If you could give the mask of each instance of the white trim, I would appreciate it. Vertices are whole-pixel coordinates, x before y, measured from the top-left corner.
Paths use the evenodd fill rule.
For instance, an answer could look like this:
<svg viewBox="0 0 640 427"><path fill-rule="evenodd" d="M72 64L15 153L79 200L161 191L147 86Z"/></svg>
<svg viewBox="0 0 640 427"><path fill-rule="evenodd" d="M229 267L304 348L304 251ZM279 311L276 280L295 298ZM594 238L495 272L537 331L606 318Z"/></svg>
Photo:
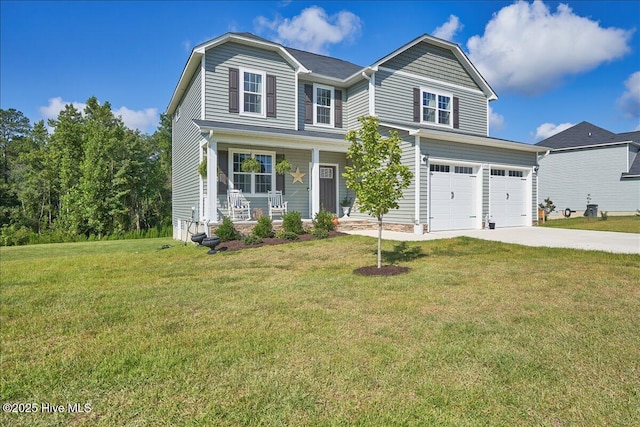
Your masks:
<svg viewBox="0 0 640 427"><path fill-rule="evenodd" d="M217 196L218 178L217 169L218 161L217 142L210 137L209 143L207 146L207 155L208 159L207 166L207 205L205 213L208 222L218 223L218 216L217 207L218 203Z"/></svg>
<svg viewBox="0 0 640 427"><path fill-rule="evenodd" d="M435 126L443 128L453 129L453 93L444 92L428 87L420 87L420 123L429 126ZM435 95L435 107L425 107L423 103L424 93L432 94ZM424 108L429 108L435 110L434 122L426 121L424 119ZM447 124L439 123L439 115L440 111L448 111L449 115L449 123ZM444 110L439 107L439 97L445 97L449 98L449 110Z"/></svg>
<svg viewBox="0 0 640 427"><path fill-rule="evenodd" d="M258 70L247 68L240 67L239 70L239 114L243 116L258 117L262 118L266 117L266 72ZM245 92L244 87L244 73L256 74L261 76L261 90L260 94L261 98L261 113L257 113L244 111L244 96ZM247 92L250 93L255 93L253 92Z"/></svg>
<svg viewBox="0 0 640 427"><path fill-rule="evenodd" d="M486 105L486 135L489 136L490 132L490 109L489 102L490 102L487 98Z"/></svg>
<svg viewBox="0 0 640 427"><path fill-rule="evenodd" d="M320 210L319 183L320 150L317 148L313 148L312 151L311 174L311 208L310 215L312 219Z"/></svg>
<svg viewBox="0 0 640 427"><path fill-rule="evenodd" d="M552 153L562 151L570 151L574 150L594 148L607 147L619 145L628 145L630 144L635 145L639 145L629 141L620 141L616 142L607 143L577 146L573 147L557 148L546 148Z"/></svg>
<svg viewBox="0 0 640 427"><path fill-rule="evenodd" d="M328 127L332 128L335 127L334 119L335 111L335 89L333 86L329 86L316 83L313 83L313 125L320 127ZM330 104L329 108L330 112L330 123L317 123L317 110L319 106L317 100L317 90L319 89L330 90ZM322 108L327 108L326 106L322 106Z"/></svg>
<svg viewBox="0 0 640 427"><path fill-rule="evenodd" d="M369 80L369 115L372 116L376 116L375 103L375 85L376 73L374 72L371 76Z"/></svg>
<svg viewBox="0 0 640 427"><path fill-rule="evenodd" d="M414 140L414 168L415 166L414 175L414 225L420 225L421 197L420 199L421 183L421 169L422 167L421 156L420 137L415 135Z"/></svg>
<svg viewBox="0 0 640 427"><path fill-rule="evenodd" d="M440 80L436 80L431 78L414 74L399 70L395 70L390 68L384 67L379 67L379 70L392 74L396 74L400 76L412 78L418 80L424 81L430 84L440 85L449 87L458 90L481 95L486 96L486 94L480 90L471 88ZM488 102L490 98L487 98L487 102Z"/></svg>
<svg viewBox="0 0 640 427"><path fill-rule="evenodd" d="M294 129L299 131L299 117L298 106L301 101L299 91L299 78L300 70L298 67L295 71L294 92L295 93L293 106L294 112Z"/></svg>
<svg viewBox="0 0 640 427"><path fill-rule="evenodd" d="M205 59L206 55L203 55L201 59L201 86L200 113L200 117L202 120L206 120L206 74Z"/></svg>
<svg viewBox="0 0 640 427"><path fill-rule="evenodd" d="M176 108L174 116L174 121L177 122L180 118L180 112L182 104L181 102Z"/></svg>
<svg viewBox="0 0 640 427"><path fill-rule="evenodd" d="M275 190L276 184L276 170L275 172L276 155L276 151L260 150L256 150L243 148L229 147L228 152L228 176L229 186L231 189L235 189L234 176L235 172L233 168L233 155L237 153L240 154L249 154L253 159L257 155L264 155L272 157L272 161L271 184L272 190ZM255 192L255 180L256 172L244 172L240 171L239 173L250 175L250 192L244 192L245 196L256 197L267 197L269 193L259 193ZM267 174L259 174L263 176Z"/></svg>
<svg viewBox="0 0 640 427"><path fill-rule="evenodd" d="M199 201L198 206L199 214L199 218L203 219L205 215L204 212L205 207L202 201L204 198L204 180L209 178L203 178L198 172L199 194ZM204 151L206 147L207 142L205 138L201 143L198 150L199 152L199 164L201 164L204 158ZM207 164L207 173L208 171L208 162Z"/></svg>

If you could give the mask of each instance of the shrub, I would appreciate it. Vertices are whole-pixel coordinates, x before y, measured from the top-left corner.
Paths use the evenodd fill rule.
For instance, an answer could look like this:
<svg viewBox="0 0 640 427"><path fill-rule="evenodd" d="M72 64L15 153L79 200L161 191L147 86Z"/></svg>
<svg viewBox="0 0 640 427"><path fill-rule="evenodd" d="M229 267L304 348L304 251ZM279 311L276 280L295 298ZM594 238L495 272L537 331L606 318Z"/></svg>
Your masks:
<svg viewBox="0 0 640 427"><path fill-rule="evenodd" d="M240 237L240 233L237 231L230 218L225 217L221 225L216 229L215 234L217 236L223 241L238 240Z"/></svg>
<svg viewBox="0 0 640 427"><path fill-rule="evenodd" d="M327 232L332 230L336 227L333 222L334 217L332 213L329 212L323 208L317 213L312 221L314 229L326 230Z"/></svg>
<svg viewBox="0 0 640 427"><path fill-rule="evenodd" d="M253 234L260 238L266 238L271 237L273 230L272 220L267 216L263 216L258 219L257 224L253 229Z"/></svg>
<svg viewBox="0 0 640 427"><path fill-rule="evenodd" d="M284 229L280 229L276 234L275 237L282 239L291 240L296 240L299 238L297 233L286 231Z"/></svg>
<svg viewBox="0 0 640 427"><path fill-rule="evenodd" d="M601 211L601 214L602 220L607 220L608 218L608 211Z"/></svg>
<svg viewBox="0 0 640 427"><path fill-rule="evenodd" d="M328 238L329 234L329 231L323 228L314 228L312 232L312 235L316 238L321 239Z"/></svg>
<svg viewBox="0 0 640 427"><path fill-rule="evenodd" d="M297 235L304 234L304 231L300 212L295 211L291 211L286 213L282 215L282 227L285 232L293 233Z"/></svg>
<svg viewBox="0 0 640 427"><path fill-rule="evenodd" d="M262 243L262 238L254 234L249 234L251 235L247 235L244 239L244 243L247 245L256 245Z"/></svg>

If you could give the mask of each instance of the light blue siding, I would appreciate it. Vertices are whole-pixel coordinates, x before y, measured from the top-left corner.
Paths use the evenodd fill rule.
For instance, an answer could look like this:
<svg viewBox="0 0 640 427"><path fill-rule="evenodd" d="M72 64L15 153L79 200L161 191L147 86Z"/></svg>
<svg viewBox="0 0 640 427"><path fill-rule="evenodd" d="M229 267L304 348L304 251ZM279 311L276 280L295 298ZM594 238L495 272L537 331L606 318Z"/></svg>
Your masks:
<svg viewBox="0 0 640 427"><path fill-rule="evenodd" d="M205 53L206 85L206 120L210 120L270 127L293 129L295 118L295 73L292 67L277 53L229 42L209 50ZM229 68L245 68L251 70L260 71L276 76L276 118L248 116L237 113L229 113L229 91L228 72ZM240 84L242 84L242 76L240 76Z"/></svg>
<svg viewBox="0 0 640 427"><path fill-rule="evenodd" d="M191 219L191 206L199 206L199 176L197 169L199 162L199 143L201 136L197 128L193 123L192 118L200 119L201 74L197 71L179 106L179 118L174 117L172 129L172 224L177 227L177 221Z"/></svg>
<svg viewBox="0 0 640 427"><path fill-rule="evenodd" d="M413 122L413 88L424 88L446 93L450 93L454 97L459 98L459 111L460 131L485 136L487 135L487 100L481 92L472 92L453 87L425 81L418 78L380 70L375 73L375 111L382 121L389 121L403 123L414 127L417 123Z"/></svg>
<svg viewBox="0 0 640 427"><path fill-rule="evenodd" d="M553 152L540 160L539 179L539 199L551 198L559 211L569 208L576 210L578 215L582 214L586 208L587 200L587 194L591 194L591 203L599 205L599 210L615 212L633 212L640 207L640 180L627 179L621 179L621 174L628 171L628 150L627 145Z"/></svg>

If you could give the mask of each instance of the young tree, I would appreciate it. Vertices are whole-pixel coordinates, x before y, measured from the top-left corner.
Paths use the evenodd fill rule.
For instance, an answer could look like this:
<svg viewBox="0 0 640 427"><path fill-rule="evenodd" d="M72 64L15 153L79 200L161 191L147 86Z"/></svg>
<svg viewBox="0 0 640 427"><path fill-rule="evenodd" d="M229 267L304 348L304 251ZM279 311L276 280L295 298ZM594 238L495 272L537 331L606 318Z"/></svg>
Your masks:
<svg viewBox="0 0 640 427"><path fill-rule="evenodd" d="M401 140L396 131L390 131L390 136L384 139L379 132L379 119L369 116L357 118L361 125L361 129L349 131L345 137L351 143L347 155L347 159L351 160L352 165L345 167L344 177L348 188L354 191L356 196L356 205L359 210L377 218L378 222L378 268L381 268L381 248L383 216L391 210L399 208L398 201L403 195L403 190L409 187L413 175L409 168L401 163L401 151L400 144Z"/></svg>

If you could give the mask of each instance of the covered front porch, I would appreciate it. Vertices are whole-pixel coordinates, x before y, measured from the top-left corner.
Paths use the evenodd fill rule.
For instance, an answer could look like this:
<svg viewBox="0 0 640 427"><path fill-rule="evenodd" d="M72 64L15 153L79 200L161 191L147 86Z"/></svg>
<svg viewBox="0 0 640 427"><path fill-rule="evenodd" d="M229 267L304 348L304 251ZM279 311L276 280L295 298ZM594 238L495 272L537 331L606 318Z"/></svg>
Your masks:
<svg viewBox="0 0 640 427"><path fill-rule="evenodd" d="M343 216L341 205L345 199L353 202L353 194L348 193L342 174L346 165L346 154L348 147L343 135L336 133L302 132L289 133L284 130L272 129L258 130L228 125L221 127L211 122L201 123L200 162L206 161L206 172L199 175L199 223L215 226L232 213L229 208L229 194L232 190L241 191L243 197L250 205L247 215L243 216L242 221L254 221L261 216L269 216L269 192L280 191L289 211L299 211L303 219L311 220L322 208L338 216ZM259 167L252 171L243 171L242 164L248 159L254 159ZM275 165L285 159L292 167L284 173L277 173ZM282 218L278 213L272 217L276 221Z"/></svg>

